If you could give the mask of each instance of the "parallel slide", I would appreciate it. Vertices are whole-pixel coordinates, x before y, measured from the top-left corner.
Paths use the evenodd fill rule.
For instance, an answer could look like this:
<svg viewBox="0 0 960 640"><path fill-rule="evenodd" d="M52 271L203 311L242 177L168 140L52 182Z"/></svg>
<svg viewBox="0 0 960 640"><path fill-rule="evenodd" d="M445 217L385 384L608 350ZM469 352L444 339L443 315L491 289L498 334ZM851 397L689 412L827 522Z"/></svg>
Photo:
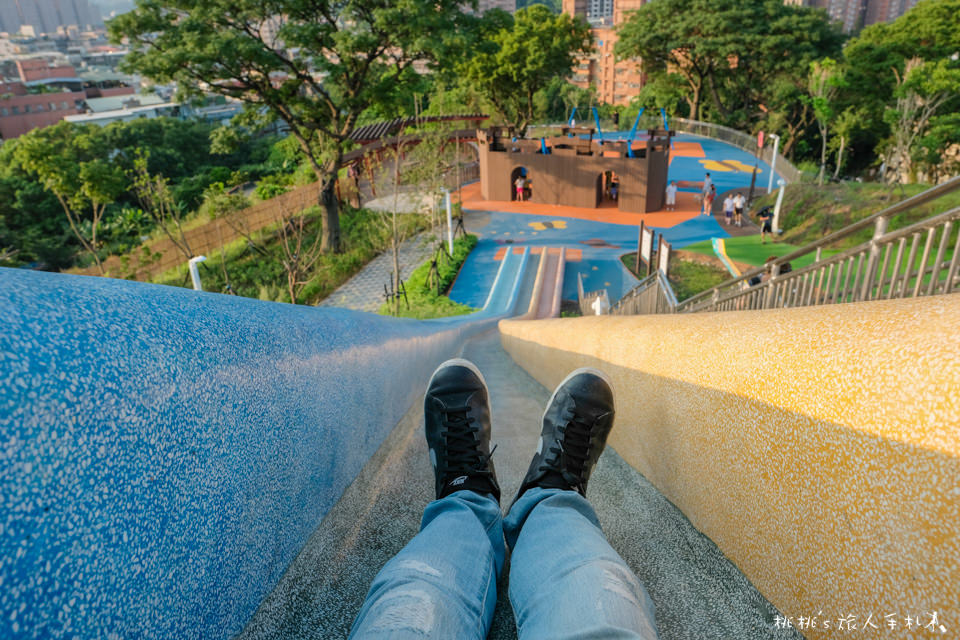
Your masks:
<svg viewBox="0 0 960 640"><path fill-rule="evenodd" d="M521 313L530 318L557 316L564 263L562 251L511 248L504 258L483 310L469 315L430 321L398 319L334 308L311 308L111 279L0 269L0 368L0 431L6 439L8 465L0 465L0 495L8 497L0 514L0 637L43 637L260 638L345 638L372 580L383 564L417 533L424 507L433 499L433 478L422 430L422 393L432 370L445 359L462 354L480 366L490 386L496 466L506 509L537 446L540 416L551 392L519 367L502 348L497 323ZM662 637L733 638L767 638L775 611L707 537L611 447L592 476L589 496L610 542L636 572L656 603ZM490 640L517 638L503 578ZM719 601L729 615L715 616Z"/></svg>
<svg viewBox="0 0 960 640"><path fill-rule="evenodd" d="M540 261L533 290L527 312L518 319L530 320L544 318L558 317L560 312L561 297L565 264L565 248L543 247L540 256Z"/></svg>

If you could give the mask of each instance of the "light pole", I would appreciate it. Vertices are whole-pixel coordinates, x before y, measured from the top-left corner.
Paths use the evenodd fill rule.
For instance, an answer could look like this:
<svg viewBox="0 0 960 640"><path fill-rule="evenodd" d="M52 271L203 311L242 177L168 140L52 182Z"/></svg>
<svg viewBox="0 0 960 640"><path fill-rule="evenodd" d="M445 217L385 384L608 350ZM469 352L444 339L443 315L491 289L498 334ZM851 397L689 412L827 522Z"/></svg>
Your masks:
<svg viewBox="0 0 960 640"><path fill-rule="evenodd" d="M448 249L451 256L453 256L453 237L452 216L451 193L449 189L445 189L445 199L447 223L448 241Z"/></svg>
<svg viewBox="0 0 960 640"><path fill-rule="evenodd" d="M772 233L776 235L780 233L779 224L779 218L782 202L784 195L786 182L782 179L778 180L779 191L775 205L772 224Z"/></svg>
<svg viewBox="0 0 960 640"><path fill-rule="evenodd" d="M202 255L193 257L189 261L189 269L194 290L203 291L198 268L198 264L205 261L206 257Z"/></svg>
<svg viewBox="0 0 960 640"><path fill-rule="evenodd" d="M771 161L767 192L769 194L772 190L775 171L775 167L779 144L780 136L776 134L769 134L774 140L774 147Z"/></svg>

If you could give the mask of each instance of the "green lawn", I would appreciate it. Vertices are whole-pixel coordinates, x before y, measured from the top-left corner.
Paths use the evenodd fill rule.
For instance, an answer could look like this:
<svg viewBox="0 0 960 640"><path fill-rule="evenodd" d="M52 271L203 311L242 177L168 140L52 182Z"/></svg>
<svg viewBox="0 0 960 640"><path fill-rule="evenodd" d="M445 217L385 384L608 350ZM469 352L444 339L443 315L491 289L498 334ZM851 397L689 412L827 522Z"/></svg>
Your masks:
<svg viewBox="0 0 960 640"><path fill-rule="evenodd" d="M466 235L455 240L453 256L438 262L437 273L440 281L430 275L432 260L428 260L413 271L405 283L406 299L399 299L399 310L391 303L385 302L377 312L383 315L392 315L402 317L424 319L446 317L471 313L477 309L454 302L445 295L452 284L465 260L478 241L475 235Z"/></svg>
<svg viewBox="0 0 960 640"><path fill-rule="evenodd" d="M725 270L708 265L681 259L673 255L670 262L669 273L669 279L678 303L701 292L723 283L731 277ZM621 261L628 270L639 278L644 279L634 272L636 253L621 255Z"/></svg>
<svg viewBox="0 0 960 640"><path fill-rule="evenodd" d="M760 243L762 238L758 235L725 239L726 251L729 258L733 261L761 267L770 256L783 256L800 248L794 245L778 242L769 241L765 244ZM682 247L682 250L713 256L715 255L711 241L708 240ZM812 253L791 262L795 269L811 264L816 256ZM826 257L840 253L836 250L825 250L822 257Z"/></svg>

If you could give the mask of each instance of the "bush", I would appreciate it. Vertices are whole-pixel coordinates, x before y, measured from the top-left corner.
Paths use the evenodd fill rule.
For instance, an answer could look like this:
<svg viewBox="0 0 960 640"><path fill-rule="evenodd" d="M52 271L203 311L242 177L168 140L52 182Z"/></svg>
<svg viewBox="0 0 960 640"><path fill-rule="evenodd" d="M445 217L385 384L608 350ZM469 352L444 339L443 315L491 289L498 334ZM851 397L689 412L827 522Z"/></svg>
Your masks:
<svg viewBox="0 0 960 640"><path fill-rule="evenodd" d="M408 307L401 298L399 303L400 311L394 314L391 302L384 303L379 310L379 314L422 319L454 316L474 312L474 308L454 302L445 295L455 279L463 263L478 241L475 235L466 235L455 240L453 256L438 262L437 269L440 282L430 281L432 259L421 265L413 272L405 283Z"/></svg>

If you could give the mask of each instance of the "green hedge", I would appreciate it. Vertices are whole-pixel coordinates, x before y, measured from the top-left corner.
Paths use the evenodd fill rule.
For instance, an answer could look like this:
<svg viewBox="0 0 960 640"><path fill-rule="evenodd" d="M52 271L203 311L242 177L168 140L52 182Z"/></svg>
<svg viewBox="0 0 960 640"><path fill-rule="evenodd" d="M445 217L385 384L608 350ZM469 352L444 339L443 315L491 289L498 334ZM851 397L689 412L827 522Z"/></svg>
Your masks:
<svg viewBox="0 0 960 640"><path fill-rule="evenodd" d="M384 303L379 310L379 314L422 319L445 317L467 314L477 310L471 307L454 302L444 295L449 289L470 252L477 244L477 236L468 235L455 239L452 259L441 260L438 265L440 295L435 283L428 283L431 265L430 260L419 266L410 276L405 283L408 307L401 297L399 304L399 312L394 313L392 303Z"/></svg>

